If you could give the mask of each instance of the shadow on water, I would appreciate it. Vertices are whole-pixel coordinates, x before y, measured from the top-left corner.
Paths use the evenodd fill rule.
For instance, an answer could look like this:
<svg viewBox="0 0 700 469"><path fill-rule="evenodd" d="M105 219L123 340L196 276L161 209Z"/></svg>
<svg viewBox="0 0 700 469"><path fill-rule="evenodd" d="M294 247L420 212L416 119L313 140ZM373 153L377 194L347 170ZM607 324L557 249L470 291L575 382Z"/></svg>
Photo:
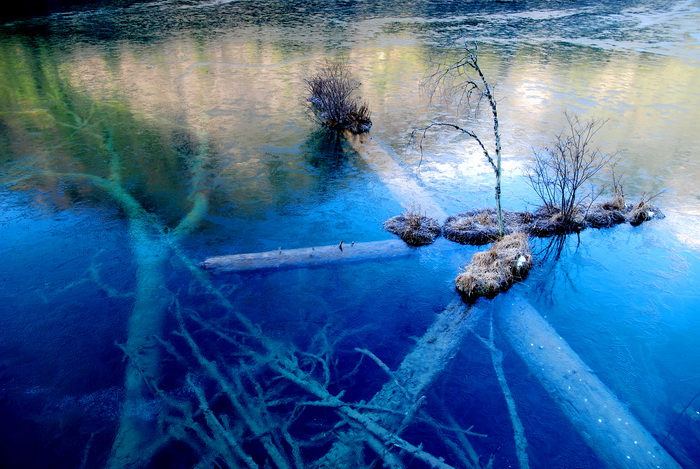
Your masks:
<svg viewBox="0 0 700 469"><path fill-rule="evenodd" d="M344 138L339 132L330 130L323 128L319 128L313 132L305 142L304 151L310 164L324 173L332 177L334 173L346 163L349 157L346 143Z"/></svg>

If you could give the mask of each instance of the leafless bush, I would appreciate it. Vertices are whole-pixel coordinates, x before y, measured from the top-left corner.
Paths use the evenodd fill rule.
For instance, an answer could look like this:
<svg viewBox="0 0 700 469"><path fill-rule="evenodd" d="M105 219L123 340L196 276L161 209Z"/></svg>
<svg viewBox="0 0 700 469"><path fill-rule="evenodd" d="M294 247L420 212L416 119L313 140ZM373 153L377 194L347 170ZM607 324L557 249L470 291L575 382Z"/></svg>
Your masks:
<svg viewBox="0 0 700 469"><path fill-rule="evenodd" d="M361 133L369 131L371 127L370 111L366 102L362 102L354 95L361 84L350 72L345 62L326 62L313 76L304 79L308 95L307 99L314 119L320 124L334 130L349 130L354 133Z"/></svg>
<svg viewBox="0 0 700 469"><path fill-rule="evenodd" d="M591 193L583 194L583 187L600 171L611 163L616 154L604 154L593 146L593 139L604 124L604 121L594 119L583 122L575 115L566 112L567 125L565 129L557 135L551 145L535 153L535 161L527 176L529 183L544 204L544 208L552 213L556 213L563 223L573 223L578 215L586 211L581 209L592 202L593 197Z"/></svg>

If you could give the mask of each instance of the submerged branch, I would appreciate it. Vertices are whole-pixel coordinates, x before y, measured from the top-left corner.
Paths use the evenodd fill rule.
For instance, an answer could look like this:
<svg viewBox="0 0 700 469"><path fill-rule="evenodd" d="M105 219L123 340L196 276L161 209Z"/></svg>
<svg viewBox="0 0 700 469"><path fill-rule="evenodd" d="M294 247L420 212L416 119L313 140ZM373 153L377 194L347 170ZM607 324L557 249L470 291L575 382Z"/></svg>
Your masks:
<svg viewBox="0 0 700 469"><path fill-rule="evenodd" d="M506 379L503 367L503 356L501 351L495 346L493 326L493 314L489 314L489 338L485 339L477 335L477 337L485 346L489 351L491 355L493 367L506 402L510 419L512 424L517 458L521 469L526 469L530 467L527 449L528 446L522 422L518 414L516 404L509 386Z"/></svg>

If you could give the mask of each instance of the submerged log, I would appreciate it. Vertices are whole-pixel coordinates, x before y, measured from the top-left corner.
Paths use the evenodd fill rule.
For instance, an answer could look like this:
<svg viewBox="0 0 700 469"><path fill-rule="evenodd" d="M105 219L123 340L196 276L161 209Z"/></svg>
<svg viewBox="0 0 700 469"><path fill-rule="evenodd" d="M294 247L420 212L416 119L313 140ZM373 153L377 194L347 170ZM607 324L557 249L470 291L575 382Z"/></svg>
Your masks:
<svg viewBox="0 0 700 469"><path fill-rule="evenodd" d="M402 167L397 163L396 159L390 154L391 150L366 134L356 135L348 131L344 133L347 141L374 173L378 175L382 182L398 202L402 204L407 208L413 206L420 212L443 221L447 216L446 212L434 201L426 189L422 186Z"/></svg>
<svg viewBox="0 0 700 469"><path fill-rule="evenodd" d="M416 249L399 240L381 241L358 243L342 243L335 245L273 251L219 256L209 258L202 262L199 266L214 273L239 272L272 269L316 266L328 264L334 262L352 262L411 255Z"/></svg>
<svg viewBox="0 0 700 469"><path fill-rule="evenodd" d="M625 467L646 468L680 468L680 466L605 385L532 306L523 299L518 297L503 303L500 314L505 333L509 341L533 374L544 387L606 467L615 468Z"/></svg>
<svg viewBox="0 0 700 469"><path fill-rule="evenodd" d="M436 319L402 362L396 371L386 370L392 377L370 401L368 405L378 408L393 409L394 413L380 412L369 412L365 413L372 421L397 434L409 423L425 400L424 396L452 359L458 352L466 336L474 327L484 313L484 309L464 304L460 297L455 298ZM351 463L345 460L351 453L350 445L356 444L358 440L370 441L368 433L356 427L352 427L339 436L338 440L316 466L323 468L342 468L353 467Z"/></svg>
<svg viewBox="0 0 700 469"><path fill-rule="evenodd" d="M418 341L393 374L395 379L388 382L382 388L371 400L370 404L378 406L391 408L400 412L407 412L429 389L459 350L465 337L474 327L484 313L484 309L478 307L466 305L459 297L455 297L448 305L443 312L437 315L436 319L426 332ZM397 417L391 414L385 414L380 417L387 422Z"/></svg>

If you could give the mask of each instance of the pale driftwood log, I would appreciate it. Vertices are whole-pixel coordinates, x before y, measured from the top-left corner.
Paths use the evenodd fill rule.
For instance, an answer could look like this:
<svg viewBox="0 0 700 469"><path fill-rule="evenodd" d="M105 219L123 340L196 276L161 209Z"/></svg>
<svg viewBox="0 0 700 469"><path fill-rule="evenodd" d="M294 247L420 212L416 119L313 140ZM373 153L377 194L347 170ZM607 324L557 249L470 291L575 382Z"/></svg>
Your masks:
<svg viewBox="0 0 700 469"><path fill-rule="evenodd" d="M401 240L389 240L361 243L344 243L335 245L252 253L219 256L209 258L202 262L199 266L214 273L239 272L272 269L315 266L338 262L355 262L389 257L407 256L415 252L415 248L409 246Z"/></svg>
<svg viewBox="0 0 700 469"><path fill-rule="evenodd" d="M627 467L644 468L677 468L681 467L660 445L632 414L529 303L524 298L510 297L499 312L505 334L515 350L526 363L531 372L544 387L606 467L613 468Z"/></svg>

